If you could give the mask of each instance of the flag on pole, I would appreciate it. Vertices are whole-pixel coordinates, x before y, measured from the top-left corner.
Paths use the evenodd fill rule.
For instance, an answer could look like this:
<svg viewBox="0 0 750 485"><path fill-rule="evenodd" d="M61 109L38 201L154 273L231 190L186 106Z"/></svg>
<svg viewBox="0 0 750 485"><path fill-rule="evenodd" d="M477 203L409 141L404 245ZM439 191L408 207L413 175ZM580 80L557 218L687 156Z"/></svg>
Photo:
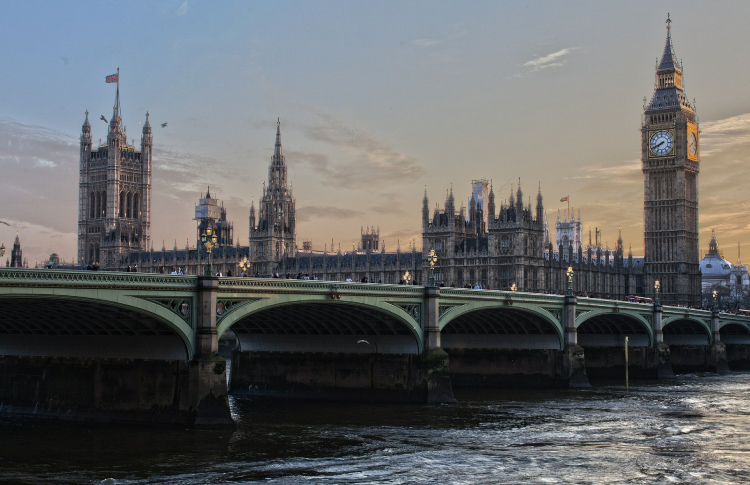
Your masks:
<svg viewBox="0 0 750 485"><path fill-rule="evenodd" d="M115 83L119 81L119 73L117 73L115 74L106 76L106 83Z"/></svg>
<svg viewBox="0 0 750 485"><path fill-rule="evenodd" d="M560 202L565 202L569 200L569 196L565 196L560 199Z"/></svg>

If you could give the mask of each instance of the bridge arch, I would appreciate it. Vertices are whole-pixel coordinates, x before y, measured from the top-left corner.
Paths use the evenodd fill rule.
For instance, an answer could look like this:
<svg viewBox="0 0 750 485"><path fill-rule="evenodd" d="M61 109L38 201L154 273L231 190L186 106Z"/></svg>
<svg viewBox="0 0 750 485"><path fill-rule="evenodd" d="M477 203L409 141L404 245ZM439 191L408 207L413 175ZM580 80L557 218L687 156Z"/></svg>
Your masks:
<svg viewBox="0 0 750 485"><path fill-rule="evenodd" d="M0 294L0 355L93 358L117 358L173 360L190 360L194 353L194 334L189 324L176 313L165 307L134 295L124 295L113 290L93 290L89 296L82 296L73 289L49 288L31 288L29 293L19 292Z"/></svg>
<svg viewBox="0 0 750 485"><path fill-rule="evenodd" d="M651 346L653 341L653 330L649 321L638 313L607 308L588 311L580 314L576 319L576 325L579 344L584 347L603 347L622 346L624 342L624 337L628 335L629 345L645 347Z"/></svg>
<svg viewBox="0 0 750 485"><path fill-rule="evenodd" d="M695 317L682 315L675 315L667 318L663 319L662 325L664 337L664 342L668 345L708 345L712 343L711 330L709 324L703 320Z"/></svg>
<svg viewBox="0 0 750 485"><path fill-rule="evenodd" d="M514 302L511 306L504 302L486 301L473 301L461 305L444 313L440 318L441 340L443 348L503 348L532 349L561 349L563 345L563 332L561 324L553 314L537 306Z"/></svg>
<svg viewBox="0 0 750 485"><path fill-rule="evenodd" d="M731 322L720 324L720 341L726 344L750 344L750 327L747 323Z"/></svg>
<svg viewBox="0 0 750 485"><path fill-rule="evenodd" d="M423 331L415 317L399 306L380 300L348 296L343 300L332 300L328 295L292 295L278 294L236 306L219 321L217 328L219 337L229 331L234 332L240 343L240 350L247 351L317 352L388 353L420 354L423 349ZM362 339L368 344L357 344Z"/></svg>

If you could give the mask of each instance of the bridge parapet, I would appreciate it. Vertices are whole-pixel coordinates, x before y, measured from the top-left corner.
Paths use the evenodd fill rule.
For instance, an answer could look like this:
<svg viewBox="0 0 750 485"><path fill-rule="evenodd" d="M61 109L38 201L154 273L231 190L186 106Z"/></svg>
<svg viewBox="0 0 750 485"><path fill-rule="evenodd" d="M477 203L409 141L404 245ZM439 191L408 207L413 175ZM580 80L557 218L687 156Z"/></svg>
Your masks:
<svg viewBox="0 0 750 485"><path fill-rule="evenodd" d="M140 273L123 273L99 271L81 271L34 269L6 268L0 268L0 286L8 287L17 286L24 287L37 286L59 286L71 288L86 288L95 287L102 288L145 289L168 290L172 289L191 290L197 289L198 278L194 276L182 276Z"/></svg>
<svg viewBox="0 0 750 485"><path fill-rule="evenodd" d="M411 297L424 298L424 287L407 285L363 283L313 280L276 279L262 278L264 279L236 277L232 278L219 278L219 292L254 293L329 293L333 290L343 294L355 294L365 296Z"/></svg>

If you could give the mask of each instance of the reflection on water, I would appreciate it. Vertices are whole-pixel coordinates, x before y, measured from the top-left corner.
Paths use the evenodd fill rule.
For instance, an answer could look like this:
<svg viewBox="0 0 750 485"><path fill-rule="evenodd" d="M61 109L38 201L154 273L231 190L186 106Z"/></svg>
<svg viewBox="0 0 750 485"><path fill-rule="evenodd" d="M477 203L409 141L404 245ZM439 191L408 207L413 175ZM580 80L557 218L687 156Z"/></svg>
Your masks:
<svg viewBox="0 0 750 485"><path fill-rule="evenodd" d="M456 390L459 405L398 405L233 398L232 409L239 426L236 432L95 425L21 420L7 417L0 420L0 483L56 484L105 483L128 484L160 483L180 485L259 482L275 484L310 483L340 484L353 483L573 483L577 484L672 483L709 484L750 483L750 373L725 376L682 376L677 381L634 384L628 394L617 385L570 391Z"/></svg>

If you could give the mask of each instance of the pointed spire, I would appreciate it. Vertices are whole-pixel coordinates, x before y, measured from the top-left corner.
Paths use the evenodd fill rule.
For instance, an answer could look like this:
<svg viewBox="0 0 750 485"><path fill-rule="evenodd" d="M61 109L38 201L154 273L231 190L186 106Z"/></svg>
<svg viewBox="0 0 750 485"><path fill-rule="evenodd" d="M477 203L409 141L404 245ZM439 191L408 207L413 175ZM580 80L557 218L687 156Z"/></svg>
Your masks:
<svg viewBox="0 0 750 485"><path fill-rule="evenodd" d="M681 70L681 66L677 60L672 43L671 34L671 20L668 13L668 16L666 21L667 27L667 36L664 51L660 62L657 69L657 72L666 72L670 71Z"/></svg>
<svg viewBox="0 0 750 485"><path fill-rule="evenodd" d="M88 117L89 113L87 109L85 112L85 120L83 125L82 126L82 132L85 133L90 133L91 131L91 126Z"/></svg>
<svg viewBox="0 0 750 485"><path fill-rule="evenodd" d="M521 180L519 176L517 195L517 201L519 205L522 205L523 191L522 193L521 184Z"/></svg>
<svg viewBox="0 0 750 485"><path fill-rule="evenodd" d="M282 150L280 130L280 118L277 118L277 129L275 145L274 152L274 160L278 160L281 161L282 154Z"/></svg>
<svg viewBox="0 0 750 485"><path fill-rule="evenodd" d="M110 122L112 126L119 124L120 118L120 108L119 85L119 72L120 70L118 66L117 71L117 84L116 97L115 104L113 108L113 114L111 122Z"/></svg>
<svg viewBox="0 0 750 485"><path fill-rule="evenodd" d="M149 120L149 113L147 110L146 116L146 120L144 125L143 126L143 131L144 133L151 132L151 126Z"/></svg>

